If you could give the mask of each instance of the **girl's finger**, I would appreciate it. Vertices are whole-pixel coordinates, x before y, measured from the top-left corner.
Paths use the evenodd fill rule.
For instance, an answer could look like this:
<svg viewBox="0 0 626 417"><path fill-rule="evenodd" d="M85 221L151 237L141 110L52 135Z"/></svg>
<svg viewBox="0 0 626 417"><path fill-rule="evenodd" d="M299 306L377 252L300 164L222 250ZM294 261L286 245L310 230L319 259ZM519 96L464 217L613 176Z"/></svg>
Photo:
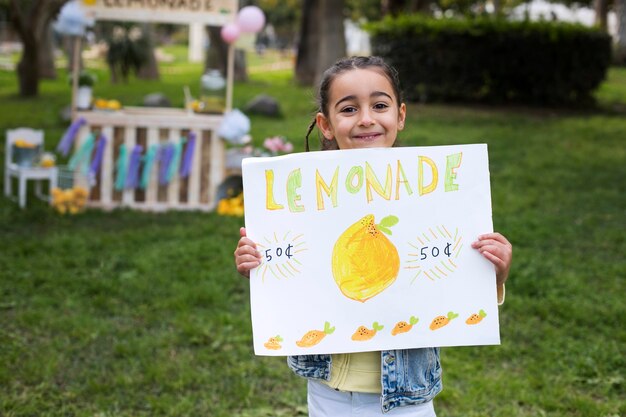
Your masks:
<svg viewBox="0 0 626 417"><path fill-rule="evenodd" d="M489 251L481 251L481 254L488 260L496 266L496 268L500 267L502 268L506 266L506 262L504 260L493 253Z"/></svg>
<svg viewBox="0 0 626 417"><path fill-rule="evenodd" d="M240 250L240 249L244 251L245 252L252 252L256 253L258 252L257 248L256 243L251 240L247 238L241 238L236 249L236 252ZM259 255L257 256L260 256L260 252Z"/></svg>
<svg viewBox="0 0 626 417"><path fill-rule="evenodd" d="M478 241L490 240L494 240L503 244L507 246L512 246L510 242L501 234L497 232L492 232L494 233L489 233L478 236Z"/></svg>

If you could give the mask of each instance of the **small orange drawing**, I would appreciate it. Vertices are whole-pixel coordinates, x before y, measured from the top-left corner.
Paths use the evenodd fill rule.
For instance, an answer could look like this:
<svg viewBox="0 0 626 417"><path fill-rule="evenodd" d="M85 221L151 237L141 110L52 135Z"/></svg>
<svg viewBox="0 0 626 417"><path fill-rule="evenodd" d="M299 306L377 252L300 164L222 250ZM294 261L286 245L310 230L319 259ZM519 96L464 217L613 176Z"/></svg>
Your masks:
<svg viewBox="0 0 626 417"><path fill-rule="evenodd" d="M283 341L283 339L278 335L274 337L270 337L266 343L264 343L264 347L271 350L278 350L282 348L281 344L279 343Z"/></svg>
<svg viewBox="0 0 626 417"><path fill-rule="evenodd" d="M375 336L377 332L382 330L384 327L383 325L379 325L378 322L374 322L372 326L374 328L370 329L364 326L360 326L355 332L352 336L351 339L355 341L366 341L371 339Z"/></svg>
<svg viewBox="0 0 626 417"><path fill-rule="evenodd" d="M413 316L411 316L409 322L403 321L398 322L394 327L390 333L394 336L401 333L405 333L411 330L414 325L419 321L419 319Z"/></svg>
<svg viewBox="0 0 626 417"><path fill-rule="evenodd" d="M299 341L295 341L297 346L306 348L311 347L321 342L322 339L327 335L331 334L335 331L335 327L330 327L330 322L325 322L324 330L314 330L308 331Z"/></svg>
<svg viewBox="0 0 626 417"><path fill-rule="evenodd" d="M446 325L452 320L459 316L455 313L451 311L447 313L447 317L445 316L438 316L434 318L429 327L432 330L436 330Z"/></svg>
<svg viewBox="0 0 626 417"><path fill-rule="evenodd" d="M347 297L357 301L364 302L382 292L396 280L399 271L400 261L397 249L385 234L392 235L390 228L399 222L397 216L388 216L382 219L380 224L375 224L374 215L369 214L347 228L339 237L334 246L332 254L332 274L341 292Z"/></svg>
<svg viewBox="0 0 626 417"><path fill-rule="evenodd" d="M466 321L466 324L470 325L474 325L480 323L487 315L485 311L481 309L477 314L475 313L468 317Z"/></svg>

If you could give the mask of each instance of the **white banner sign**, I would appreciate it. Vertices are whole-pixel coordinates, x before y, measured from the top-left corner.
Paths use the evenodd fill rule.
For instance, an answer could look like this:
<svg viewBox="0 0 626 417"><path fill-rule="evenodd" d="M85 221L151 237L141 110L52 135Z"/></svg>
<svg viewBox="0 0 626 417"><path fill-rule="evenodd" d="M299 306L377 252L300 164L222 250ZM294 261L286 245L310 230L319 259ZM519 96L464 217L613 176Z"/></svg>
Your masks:
<svg viewBox="0 0 626 417"><path fill-rule="evenodd" d="M243 163L245 218L248 236L257 243L264 262L250 273L252 321L255 353L261 355L290 355L353 352L440 346L499 344L498 310L494 267L470 246L478 236L492 231L487 145L460 145L456 146L390 148L313 152L270 158L247 158Z"/></svg>
<svg viewBox="0 0 626 417"><path fill-rule="evenodd" d="M81 0L81 4L88 15L96 20L141 21L188 24L193 23L204 23L205 25L220 26L233 21L238 9L238 0Z"/></svg>

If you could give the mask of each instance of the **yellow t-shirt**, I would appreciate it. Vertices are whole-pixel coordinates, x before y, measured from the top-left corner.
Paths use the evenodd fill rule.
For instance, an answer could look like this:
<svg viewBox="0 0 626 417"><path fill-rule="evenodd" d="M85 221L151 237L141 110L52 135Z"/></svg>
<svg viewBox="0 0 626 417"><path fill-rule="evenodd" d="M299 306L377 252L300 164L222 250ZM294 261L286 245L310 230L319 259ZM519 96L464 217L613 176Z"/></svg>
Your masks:
<svg viewBox="0 0 626 417"><path fill-rule="evenodd" d="M381 352L376 351L374 352L366 352L346 354L333 354L332 358L331 377L330 381L322 381L330 387L336 389L343 391L370 393L381 393Z"/></svg>
<svg viewBox="0 0 626 417"><path fill-rule="evenodd" d="M335 354L331 356L332 360L331 377L330 381L322 381L330 387L342 391L372 393L381 393L381 353L377 351L373 352L366 352L347 354ZM497 286L497 299L498 305L503 305L505 297L505 284Z"/></svg>

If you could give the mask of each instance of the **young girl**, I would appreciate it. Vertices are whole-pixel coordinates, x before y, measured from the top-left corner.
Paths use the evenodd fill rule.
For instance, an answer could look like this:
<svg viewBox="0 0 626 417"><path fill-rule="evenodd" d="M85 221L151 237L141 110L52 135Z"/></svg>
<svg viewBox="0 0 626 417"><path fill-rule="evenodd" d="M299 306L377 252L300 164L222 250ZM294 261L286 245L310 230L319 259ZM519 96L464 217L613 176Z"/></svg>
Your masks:
<svg viewBox="0 0 626 417"><path fill-rule="evenodd" d="M288 357L288 365L296 374L308 378L308 406L311 417L378 416L388 413L395 416L435 416L432 400L442 389L439 348L415 349L333 355L305 355ZM316 125L323 135L322 149L348 149L374 147L390 147L395 144L398 132L404 129L406 107L401 98L397 72L378 57L354 57L338 61L324 73L318 94L319 110L306 135L306 148L308 152L308 136ZM502 303L505 283L508 276L512 255L512 247L506 238L497 232L479 236L472 246L494 265L496 271L498 302ZM261 255L253 241L246 237L246 231L242 226L239 242L234 254L238 272L248 278L250 270L260 265Z"/></svg>

